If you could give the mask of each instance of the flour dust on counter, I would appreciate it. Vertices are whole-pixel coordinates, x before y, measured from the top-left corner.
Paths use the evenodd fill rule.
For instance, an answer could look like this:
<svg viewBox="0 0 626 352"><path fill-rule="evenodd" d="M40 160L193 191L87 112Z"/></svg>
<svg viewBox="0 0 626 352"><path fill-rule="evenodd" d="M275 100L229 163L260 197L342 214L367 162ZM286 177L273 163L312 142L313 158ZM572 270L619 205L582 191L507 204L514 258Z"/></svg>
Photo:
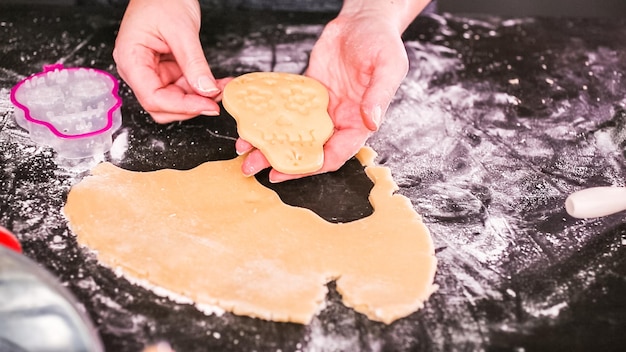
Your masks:
<svg viewBox="0 0 626 352"><path fill-rule="evenodd" d="M431 228L446 277L455 277L440 286L444 297L460 290L474 310L487 306L498 318L472 313L466 309L466 300L447 304L469 328L476 327L476 334L453 336L454 344L477 343L492 334L499 344L508 335L524 340L514 329L540 329L552 320L580 319L572 314L578 296L604 281L604 269L611 259L600 260L583 257L580 253L596 247L600 237L614 245L602 250L610 259L625 249L615 245L624 225L622 216L599 220L575 220L564 213L563 200L575 190L592 185L624 186L626 174L623 151L624 141L624 46L617 50L588 44L584 34L557 36L540 44L534 42L539 29L563 31L543 21L519 20L439 18L442 27L429 42L407 41L406 46L413 65L379 134L369 141L379 152L384 164L392 169L400 185L400 193L411 197ZM593 229L601 224L619 228L602 235ZM486 320L493 324L485 336ZM532 51L527 51L527 43L536 43ZM502 41L513 41L516 45L505 45Z"/></svg>
<svg viewBox="0 0 626 352"><path fill-rule="evenodd" d="M624 306L626 265L625 222L623 213L596 219L573 219L566 214L563 204L569 193L590 186L625 185L624 136L626 96L626 21L621 19L509 18L478 16L428 16L418 18L403 35L410 58L410 72L400 89L380 130L368 142L379 154L378 163L390 169L403 195L408 197L432 233L439 267L435 282L439 287L422 310L388 325L375 322L343 305L334 283L330 282L325 306L309 325L270 322L230 314L206 315L190 304L178 303L119 277L78 246L60 213L68 189L84 176L78 169L67 170L58 163L52 151L34 145L13 122L8 92L15 83L49 63L64 57L65 66L92 66L115 73L111 52L122 13L81 9L1 8L0 26L0 164L0 221L21 239L26 254L56 274L78 297L96 324L108 351L137 351L154 342L167 341L178 351L280 351L333 351L556 350L560 349L620 351L626 343ZM216 77L235 76L254 71L305 72L310 50L324 26L334 15L232 11L228 13L204 13L200 37ZM151 171L169 168L188 170L210 160L225 160L235 158L236 126L227 114L214 118L205 117L163 126L155 124L137 102L129 88L121 84L123 124L113 152L103 158L130 171ZM330 221L354 220L371 212L365 197L371 186L352 161L339 172L281 186L271 185L264 173L258 179L295 205L310 205ZM331 200L333 208L298 195L303 191Z"/></svg>

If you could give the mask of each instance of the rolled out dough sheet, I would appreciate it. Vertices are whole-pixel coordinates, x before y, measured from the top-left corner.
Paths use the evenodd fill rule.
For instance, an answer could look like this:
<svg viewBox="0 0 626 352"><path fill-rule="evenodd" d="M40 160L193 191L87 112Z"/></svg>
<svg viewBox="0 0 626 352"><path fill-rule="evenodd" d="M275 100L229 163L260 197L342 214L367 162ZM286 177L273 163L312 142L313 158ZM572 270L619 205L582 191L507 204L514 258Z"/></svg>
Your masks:
<svg viewBox="0 0 626 352"><path fill-rule="evenodd" d="M93 169L91 174L71 189L64 211L79 243L97 252L98 260L132 278L141 280L189 298L198 304L216 305L237 314L277 321L308 323L323 305L329 280L335 280L344 304L374 320L388 323L417 311L436 288L433 284L436 267L433 243L428 230L406 197L394 193L397 188L388 168L373 166L375 152L366 147L358 155L374 185L369 197L375 212L368 217L348 223L331 224L309 210L284 204L275 192L263 186L253 177L245 177L240 173L243 157L225 161L208 162L186 172L168 169L151 172L130 172L104 162Z"/></svg>

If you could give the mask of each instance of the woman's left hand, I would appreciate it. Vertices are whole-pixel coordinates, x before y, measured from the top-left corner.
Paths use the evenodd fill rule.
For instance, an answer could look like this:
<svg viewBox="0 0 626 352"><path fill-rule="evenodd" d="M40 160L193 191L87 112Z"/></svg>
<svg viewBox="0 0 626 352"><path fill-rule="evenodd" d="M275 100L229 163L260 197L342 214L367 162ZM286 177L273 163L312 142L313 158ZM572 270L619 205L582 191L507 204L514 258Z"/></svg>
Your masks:
<svg viewBox="0 0 626 352"><path fill-rule="evenodd" d="M349 14L341 14L326 26L312 51L306 75L319 81L326 86L329 92L329 104L328 111L334 123L335 131L324 146L324 162L322 168L310 174L284 174L272 169L270 173L270 181L278 182L336 170L357 153L372 133L378 129L389 106L397 90L408 71L408 59L397 24L374 10ZM245 175L253 175L271 165L260 151L244 140L239 139L235 145L239 154L248 153L241 168Z"/></svg>

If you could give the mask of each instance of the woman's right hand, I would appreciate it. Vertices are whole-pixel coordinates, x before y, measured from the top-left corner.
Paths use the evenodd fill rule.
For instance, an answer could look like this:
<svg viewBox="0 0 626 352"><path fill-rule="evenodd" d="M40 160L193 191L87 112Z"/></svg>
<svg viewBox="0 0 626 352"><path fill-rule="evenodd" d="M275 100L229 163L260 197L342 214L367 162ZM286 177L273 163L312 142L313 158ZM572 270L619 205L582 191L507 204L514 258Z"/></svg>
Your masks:
<svg viewBox="0 0 626 352"><path fill-rule="evenodd" d="M116 41L113 55L119 75L131 88L142 107L159 123L167 123L191 118L201 114L215 116L219 114L218 103L224 86L230 79L215 79L206 60L199 38L201 18L200 6L198 0L131 0L124 15Z"/></svg>

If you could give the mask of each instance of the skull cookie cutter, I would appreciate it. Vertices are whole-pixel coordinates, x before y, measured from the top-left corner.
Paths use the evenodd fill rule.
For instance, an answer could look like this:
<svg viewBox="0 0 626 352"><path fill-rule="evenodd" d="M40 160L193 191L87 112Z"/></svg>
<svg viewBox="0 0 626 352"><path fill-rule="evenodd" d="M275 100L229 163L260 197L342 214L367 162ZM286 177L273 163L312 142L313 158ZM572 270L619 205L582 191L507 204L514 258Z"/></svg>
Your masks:
<svg viewBox="0 0 626 352"><path fill-rule="evenodd" d="M52 147L61 158L76 159L89 157L107 152L112 146L112 135L121 125L121 109L122 101L118 94L119 83L115 77L108 73L97 69L80 67L64 68L62 64L44 66L43 71L30 76L16 84L11 91L10 100L16 108L14 114L17 124L28 131L31 139L36 143Z"/></svg>
<svg viewBox="0 0 626 352"><path fill-rule="evenodd" d="M226 85L223 96L223 104L227 111L235 118L239 135L261 151L274 169L287 174L302 174L317 171L322 167L324 160L323 146L334 131L334 124L328 113L329 96L326 87L312 78L295 74L275 72L254 72L239 76Z"/></svg>

